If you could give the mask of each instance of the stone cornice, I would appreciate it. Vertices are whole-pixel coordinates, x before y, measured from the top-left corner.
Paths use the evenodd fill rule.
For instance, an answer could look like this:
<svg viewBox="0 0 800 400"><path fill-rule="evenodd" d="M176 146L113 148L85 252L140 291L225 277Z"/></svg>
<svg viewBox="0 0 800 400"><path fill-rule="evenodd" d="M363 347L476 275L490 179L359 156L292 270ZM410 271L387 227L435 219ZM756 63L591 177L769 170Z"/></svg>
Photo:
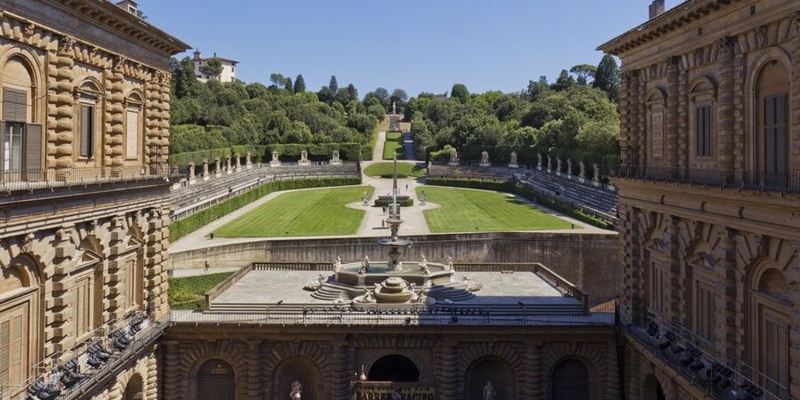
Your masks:
<svg viewBox="0 0 800 400"><path fill-rule="evenodd" d="M58 4L62 7L79 13L85 18L96 24L117 32L122 35L134 38L138 41L169 54L175 54L187 50L190 46L174 37L150 25L143 20L121 9L112 3L107 1L67 0L48 0L52 3Z"/></svg>
<svg viewBox="0 0 800 400"><path fill-rule="evenodd" d="M613 55L620 55L630 50L641 46L655 39L681 29L690 24L702 20L724 8L740 2L742 0L695 0L685 2L671 9L663 14L644 23L601 45L597 49Z"/></svg>

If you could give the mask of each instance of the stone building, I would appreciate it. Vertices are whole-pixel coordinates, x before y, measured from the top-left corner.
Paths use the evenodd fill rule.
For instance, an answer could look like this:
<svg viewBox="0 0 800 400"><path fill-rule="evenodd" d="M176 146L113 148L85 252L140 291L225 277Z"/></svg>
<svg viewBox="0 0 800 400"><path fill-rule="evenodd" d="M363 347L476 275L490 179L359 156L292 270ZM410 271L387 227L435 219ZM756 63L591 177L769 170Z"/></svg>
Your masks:
<svg viewBox="0 0 800 400"><path fill-rule="evenodd" d="M218 57L215 52L211 58L203 58L201 52L198 50L194 50L192 61L194 65L194 73L198 81L205 82L211 79L215 79L221 82L236 82L236 66L239 62L234 60ZM217 59L220 63L222 70L218 76L212 76L203 72L202 67L207 66L210 59Z"/></svg>
<svg viewBox="0 0 800 400"><path fill-rule="evenodd" d="M800 5L793 1L744 0L738 1L708 0L687 1L663 13L663 1L655 0L650 20L599 47L604 51L622 59L620 96L622 169L614 184L619 188L621 228L625 273L620 309L623 338L626 345L624 383L629 399L763 398L800 398L800 212Z"/></svg>
<svg viewBox="0 0 800 400"><path fill-rule="evenodd" d="M507 263L457 264L428 263L423 256L422 261L406 261L396 270L387 270L387 263L366 261L345 263L261 262L242 269L208 294L204 310L174 310L160 346L163 353L163 398L210 400L237 399L401 399L501 400L505 399L620 399L620 388L614 312L589 312L587 295L540 264Z"/></svg>
<svg viewBox="0 0 800 400"><path fill-rule="evenodd" d="M161 321L167 314L165 262L169 221L167 156L169 143L169 57L189 46L108 1L4 0L0 8L0 266L0 399L19 399L29 394L47 397L53 390L45 385L57 381L69 383L58 398L154 398L157 387L155 339L163 328ZM124 330L129 345L98 367L75 372L72 360L84 365L91 345L108 346Z"/></svg>

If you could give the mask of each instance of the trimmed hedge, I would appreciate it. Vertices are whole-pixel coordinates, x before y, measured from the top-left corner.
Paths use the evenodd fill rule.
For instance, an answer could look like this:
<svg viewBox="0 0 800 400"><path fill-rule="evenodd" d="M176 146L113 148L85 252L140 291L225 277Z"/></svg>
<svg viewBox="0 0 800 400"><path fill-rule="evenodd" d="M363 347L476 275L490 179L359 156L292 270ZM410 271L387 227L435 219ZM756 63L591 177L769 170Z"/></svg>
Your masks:
<svg viewBox="0 0 800 400"><path fill-rule="evenodd" d="M283 144L261 145L245 145L180 153L170 155L170 163L177 165L188 165L191 161L200 166L206 158L210 164L217 158L224 160L229 156L233 157L238 153L243 159L247 153L251 152L251 161L255 163L260 162L268 163L272 158L272 150L277 151L282 161L296 161L300 159L302 150L307 150L309 160L316 161L327 161L331 159L334 150L339 150L341 161L358 161L364 159L363 154L369 154L369 160L372 156L372 147L361 145L357 143L323 143L319 144Z"/></svg>
<svg viewBox="0 0 800 400"><path fill-rule="evenodd" d="M269 182L254 189L185 218L171 223L169 237L170 241L175 241L188 234L272 192L285 190L311 188L331 186L357 185L361 183L361 178L319 178L313 179Z"/></svg>
<svg viewBox="0 0 800 400"><path fill-rule="evenodd" d="M406 207L413 206L413 198L405 196L403 197L397 197L397 203L402 207ZM374 201L374 206L381 207L388 206L393 203L393 199L389 198L388 199L384 198L376 198Z"/></svg>
<svg viewBox="0 0 800 400"><path fill-rule="evenodd" d="M569 204L549 196L544 195L529 188L520 183L516 183L510 180L484 179L462 179L430 177L426 179L426 184L437 186L445 186L469 188L489 190L517 194L545 207L549 208L591 225L604 229L613 229L613 225L603 220L587 214L581 210L576 208Z"/></svg>

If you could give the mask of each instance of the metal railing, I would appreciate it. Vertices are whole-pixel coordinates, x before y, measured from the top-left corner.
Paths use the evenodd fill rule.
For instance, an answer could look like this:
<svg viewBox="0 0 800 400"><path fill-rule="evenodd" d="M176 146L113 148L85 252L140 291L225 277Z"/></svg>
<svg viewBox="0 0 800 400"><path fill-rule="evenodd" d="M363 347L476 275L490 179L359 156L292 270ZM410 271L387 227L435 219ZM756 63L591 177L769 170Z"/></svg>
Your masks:
<svg viewBox="0 0 800 400"><path fill-rule="evenodd" d="M727 188L739 190L748 190L799 194L800 190L800 172L765 172L745 170L707 169L696 169L665 167L624 165L603 166L603 169L612 177L639 179L666 182L682 183L701 186L720 188Z"/></svg>
<svg viewBox="0 0 800 400"><path fill-rule="evenodd" d="M709 397L720 400L758 399L771 400L794 400L789 394L788 388L763 374L759 370L740 360L724 358L715 353L713 349L702 344L706 341L698 337L689 330L663 322L649 321L647 327L638 326L624 318L620 322L620 328L627 336L652 353L654 357L669 365L691 384L701 388Z"/></svg>
<svg viewBox="0 0 800 400"><path fill-rule="evenodd" d="M66 187L95 185L107 183L161 179L168 179L177 176L179 170L167 165L140 165L138 166L99 167L52 168L42 169L29 169L5 171L0 171L0 192L8 193L52 189Z"/></svg>

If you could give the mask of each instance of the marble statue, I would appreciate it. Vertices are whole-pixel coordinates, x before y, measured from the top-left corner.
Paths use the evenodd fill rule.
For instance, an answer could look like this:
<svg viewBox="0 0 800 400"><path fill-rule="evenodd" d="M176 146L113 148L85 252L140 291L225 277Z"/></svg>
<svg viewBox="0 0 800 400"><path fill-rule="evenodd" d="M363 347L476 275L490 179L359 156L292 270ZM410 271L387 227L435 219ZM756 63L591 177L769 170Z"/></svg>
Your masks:
<svg viewBox="0 0 800 400"><path fill-rule="evenodd" d="M483 389L483 400L495 400L497 399L497 395L495 390L491 381L487 381Z"/></svg>
<svg viewBox="0 0 800 400"><path fill-rule="evenodd" d="M297 399L301 399L302 388L302 384L299 381L295 380L291 385L290 399L296 400Z"/></svg>

